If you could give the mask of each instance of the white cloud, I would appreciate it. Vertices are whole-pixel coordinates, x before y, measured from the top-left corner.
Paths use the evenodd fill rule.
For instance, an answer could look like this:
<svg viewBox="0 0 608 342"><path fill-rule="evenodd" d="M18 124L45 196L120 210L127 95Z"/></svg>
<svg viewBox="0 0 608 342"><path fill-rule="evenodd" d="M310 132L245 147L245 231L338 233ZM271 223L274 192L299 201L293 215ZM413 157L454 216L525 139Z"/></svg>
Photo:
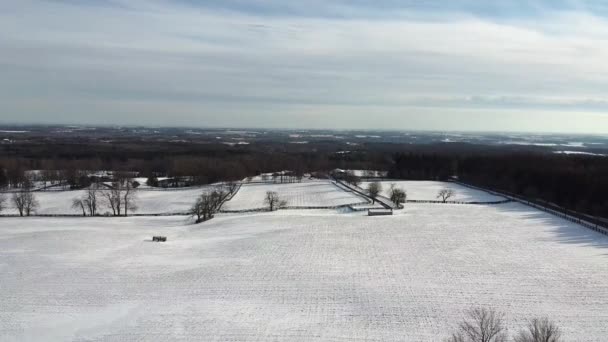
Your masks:
<svg viewBox="0 0 608 342"><path fill-rule="evenodd" d="M112 1L113 5L84 5L77 2L22 1L0 5L0 91L0 107L5 121L36 120L45 116L64 121L99 121L99 117L111 118L121 123L162 122L170 111L175 124L276 126L281 122L294 126L317 126L318 117L323 116L327 126L375 127L380 124L366 112L392 119L403 118L402 128L391 124L389 128L444 129L464 129L481 125L480 129L504 128L507 117L510 128L518 130L544 130L542 120L528 119L531 115L546 118L552 111L559 120L551 130L572 130L572 121L585 121L576 129L608 132L605 117L592 113L608 110L608 20L585 12L543 12L541 16L494 19L453 12L436 14L404 10L383 20L358 16L348 18L248 14L180 5L163 1ZM348 112L361 116L355 119L344 120ZM332 8L346 8L342 3ZM526 115L512 115L517 110Z"/></svg>

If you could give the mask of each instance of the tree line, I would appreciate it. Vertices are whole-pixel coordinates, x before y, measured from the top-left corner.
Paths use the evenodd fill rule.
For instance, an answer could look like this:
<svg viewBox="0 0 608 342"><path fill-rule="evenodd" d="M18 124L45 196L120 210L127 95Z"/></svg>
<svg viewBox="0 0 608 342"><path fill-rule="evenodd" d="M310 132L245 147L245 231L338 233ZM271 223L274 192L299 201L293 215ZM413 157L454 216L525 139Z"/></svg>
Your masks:
<svg viewBox="0 0 608 342"><path fill-rule="evenodd" d="M281 152L265 152L256 150L239 153L230 153L218 156L204 156L196 155L156 157L152 155L147 159L128 158L123 160L90 157L79 159L49 159L42 157L38 159L27 157L0 157L0 188L6 187L15 188L22 187L26 179L38 181L42 187L63 183L72 189L87 188L93 180L90 174L100 170L129 172L145 178L169 177L176 183L169 186L180 184L190 186L203 185L226 181L242 180L253 175L272 174L282 170L291 170L291 175L280 174L268 177L272 180L281 183L298 181L304 173L319 172L327 172L334 168L368 168L374 165L373 162L355 159L351 156L337 156L330 152L304 152L292 154ZM28 170L40 170L33 174Z"/></svg>
<svg viewBox="0 0 608 342"><path fill-rule="evenodd" d="M103 208L110 210L106 215L117 216L126 216L137 209L136 202L136 182L128 178L122 178L113 182L102 190L96 183L85 190L82 196L72 199L72 209L76 210L84 216L98 216ZM188 211L189 215L194 218L196 223L200 223L212 219L224 203L237 193L240 183L230 181L203 190L192 206ZM39 203L31 186L27 184L23 187L12 193L11 201L21 217L34 215L39 207ZM268 191L261 200L269 211L274 211L286 206L287 202L276 191ZM8 207L7 198L4 193L0 193L0 213Z"/></svg>
<svg viewBox="0 0 608 342"><path fill-rule="evenodd" d="M433 146L371 145L349 154L337 153L330 148L292 151L275 146L229 149L222 147L206 147L203 154L188 154L191 150L178 150L173 156L171 148L162 147L158 153L123 152L112 155L110 150L96 156L96 150L76 155L62 154L49 158L33 153L29 155L23 150L20 155L0 155L0 188L22 188L28 177L27 170L42 170L36 174L38 183L42 186L65 182L68 187L75 189L87 188L95 179L90 178L90 172L99 170L128 171L152 179L162 176L171 178L184 185L201 185L224 181L241 180L249 176L286 170L293 171L295 181L305 173L319 172L323 174L335 168L350 169L388 170L388 178L414 180L447 180L454 175L471 184L511 193L552 203L568 209L596 216L608 217L608 176L608 157L559 155L543 152L503 150L496 148L473 146Z"/></svg>
<svg viewBox="0 0 608 342"><path fill-rule="evenodd" d="M71 203L72 208L81 212L83 216L98 216L101 209L105 207L112 216L126 216L137 209L136 202L136 183L131 179L126 178L114 181L109 185L102 188L97 184L93 185L87 189L81 197L74 198ZM9 207L8 202L10 201L21 217L34 215L39 208L40 204L36 197L36 193L33 188L30 181L26 181L18 190L8 194L0 193L0 213Z"/></svg>

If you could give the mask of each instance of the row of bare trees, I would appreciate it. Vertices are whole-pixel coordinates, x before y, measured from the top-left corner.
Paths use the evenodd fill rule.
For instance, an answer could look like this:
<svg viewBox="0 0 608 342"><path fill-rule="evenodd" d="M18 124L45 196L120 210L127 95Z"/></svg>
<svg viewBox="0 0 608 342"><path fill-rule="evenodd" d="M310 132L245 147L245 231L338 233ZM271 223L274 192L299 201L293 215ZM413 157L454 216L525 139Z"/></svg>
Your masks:
<svg viewBox="0 0 608 342"><path fill-rule="evenodd" d="M522 329L510 340L504 324L504 315L491 309L481 308L474 308L467 311L466 316L446 342L506 342L511 340L515 342L562 342L561 332L558 326L547 318L534 318L528 321L527 325Z"/></svg>
<svg viewBox="0 0 608 342"><path fill-rule="evenodd" d="M129 212L133 212L137 209L136 202L136 188L131 180L116 181L106 190L99 190L91 188L87 189L82 197L73 199L72 206L74 209L82 211L82 216L96 216L101 205L105 205L111 212L113 216L128 216Z"/></svg>
<svg viewBox="0 0 608 342"><path fill-rule="evenodd" d="M190 211L191 216L196 218L196 223L204 222L214 217L214 214L218 212L225 198L227 197L228 193L223 190L214 190L205 192L199 196Z"/></svg>
<svg viewBox="0 0 608 342"><path fill-rule="evenodd" d="M389 193L389 197L392 202L398 207L402 204L406 202L407 198L407 193L404 189L398 188L394 183L390 185ZM367 191L369 195L375 203L376 200L383 190L381 182L373 182L368 184Z"/></svg>
<svg viewBox="0 0 608 342"><path fill-rule="evenodd" d="M14 206L17 208L21 217L26 216L31 216L39 206L38 202L33 192L28 189L21 189L21 190L13 194L12 198Z"/></svg>
<svg viewBox="0 0 608 342"><path fill-rule="evenodd" d="M389 195L391 202L398 206L401 204L406 202L407 198L407 193L404 189L399 188L393 183L390 188ZM382 187L381 183L377 182L373 182L368 184L367 191L370 197L375 201L382 191ZM454 190L445 188L439 191L436 197L438 199L445 203L451 198L455 196Z"/></svg>
<svg viewBox="0 0 608 342"><path fill-rule="evenodd" d="M72 208L82 212L82 216L97 216L102 206L106 206L110 210L113 216L126 216L137 209L136 202L136 188L131 179L123 179L113 183L107 190L101 190L93 188L88 188L82 196L72 200ZM220 208L222 203L230 196L234 195L238 189L239 184L235 182L227 182L223 186L202 193L191 209L190 214L196 218L197 223L210 219ZM39 204L31 187L21 189L17 192L13 193L12 200L14 206L19 212L20 216L31 216L39 206ZM6 208L7 197L0 192L0 212ZM271 205L273 209L279 204L274 204L274 199ZM278 194L276 197L278 201Z"/></svg>
<svg viewBox="0 0 608 342"><path fill-rule="evenodd" d="M93 189L87 189L83 197L79 198L75 198L72 203L72 207L75 209L81 209L84 217L87 213L91 216L97 216L98 199L98 195L97 190Z"/></svg>
<svg viewBox="0 0 608 342"><path fill-rule="evenodd" d="M81 211L83 216L96 216L101 205L106 205L112 212L113 216L127 216L129 212L136 210L135 199L135 188L132 181L115 182L108 190L99 190L91 188L87 189L82 197L73 199L72 204L72 208ZM20 216L31 216L39 208L39 203L31 187L27 186L22 188L12 194L11 201L14 207L18 211ZM0 193L0 212L7 207L6 205L7 199L5 195Z"/></svg>
<svg viewBox="0 0 608 342"><path fill-rule="evenodd" d="M229 182L224 185L205 191L199 196L189 212L190 216L194 218L196 223L200 223L213 218L216 213L220 211L222 204L237 192L239 188L238 184L233 182ZM269 211L274 211L286 206L288 201L282 200L277 192L269 191L265 193L264 202Z"/></svg>
<svg viewBox="0 0 608 342"><path fill-rule="evenodd" d="M239 188L239 184L235 182L227 182L221 186L205 191L199 196L189 212L191 216L195 218L197 224L213 218L216 213L220 210L223 203L237 192Z"/></svg>
<svg viewBox="0 0 608 342"><path fill-rule="evenodd" d="M28 186L20 189L19 191L12 194L11 201L13 205L18 211L21 216L31 216L35 211L38 207L38 202L34 194L31 190L31 186L28 185L32 183L27 183ZM7 207L7 198L4 194L0 193L0 213Z"/></svg>

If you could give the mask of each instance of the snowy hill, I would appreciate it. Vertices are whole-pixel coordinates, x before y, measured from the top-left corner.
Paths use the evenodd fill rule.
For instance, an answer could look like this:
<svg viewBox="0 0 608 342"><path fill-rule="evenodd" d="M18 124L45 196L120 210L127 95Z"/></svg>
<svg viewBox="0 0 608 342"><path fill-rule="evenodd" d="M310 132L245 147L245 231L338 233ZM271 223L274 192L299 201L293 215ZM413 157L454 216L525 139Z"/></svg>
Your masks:
<svg viewBox="0 0 608 342"><path fill-rule="evenodd" d="M512 330L520 327L529 316L546 315L558 322L567 341L603 341L607 335L605 322L608 309L608 238L576 225L512 202L501 206L473 206L412 204L395 216L375 217L324 210L303 211L291 210L259 214L222 215L201 225L192 225L184 218L4 218L0 220L0 341L126 340L163 341L171 340L233 341L333 341L337 340L430 341L442 340L471 306L491 306L504 312ZM149 242L152 235L166 235L169 241L161 244Z"/></svg>

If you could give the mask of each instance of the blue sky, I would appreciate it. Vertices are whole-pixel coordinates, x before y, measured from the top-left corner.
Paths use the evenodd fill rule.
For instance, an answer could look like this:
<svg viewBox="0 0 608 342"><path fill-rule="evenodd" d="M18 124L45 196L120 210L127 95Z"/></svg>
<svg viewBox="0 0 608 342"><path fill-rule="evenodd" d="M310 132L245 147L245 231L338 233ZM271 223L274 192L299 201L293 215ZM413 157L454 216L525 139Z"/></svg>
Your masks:
<svg viewBox="0 0 608 342"><path fill-rule="evenodd" d="M463 130L581 132L608 134L608 31L608 5L600 1L497 1L463 0L450 1L242 0L23 0L0 2L0 123L57 123L171 125L203 127L232 127Z"/></svg>

